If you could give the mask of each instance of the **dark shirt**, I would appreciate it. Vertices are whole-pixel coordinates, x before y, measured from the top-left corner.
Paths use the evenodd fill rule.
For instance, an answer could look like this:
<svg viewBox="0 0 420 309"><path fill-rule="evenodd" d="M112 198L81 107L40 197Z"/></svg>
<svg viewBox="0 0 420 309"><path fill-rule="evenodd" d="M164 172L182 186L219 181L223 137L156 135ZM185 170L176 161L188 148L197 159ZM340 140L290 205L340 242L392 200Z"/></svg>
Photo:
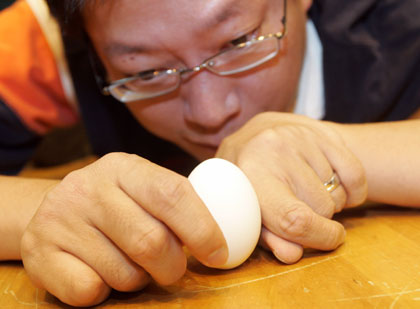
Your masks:
<svg viewBox="0 0 420 309"><path fill-rule="evenodd" d="M318 31L323 47L326 120L349 123L355 123L399 120L406 119L420 107L420 1L416 0L315 0L309 13ZM87 132L94 153L100 156L110 152L119 151L138 154L150 160L184 174L188 173L196 163L194 159L177 147L150 134L136 121L125 106L111 97L102 95L95 81L88 55L88 48L84 36L74 28L70 31L64 29L63 36L66 53L80 108L81 117ZM0 171L7 173L14 173L27 161L40 138L24 127L5 105L0 102Z"/></svg>

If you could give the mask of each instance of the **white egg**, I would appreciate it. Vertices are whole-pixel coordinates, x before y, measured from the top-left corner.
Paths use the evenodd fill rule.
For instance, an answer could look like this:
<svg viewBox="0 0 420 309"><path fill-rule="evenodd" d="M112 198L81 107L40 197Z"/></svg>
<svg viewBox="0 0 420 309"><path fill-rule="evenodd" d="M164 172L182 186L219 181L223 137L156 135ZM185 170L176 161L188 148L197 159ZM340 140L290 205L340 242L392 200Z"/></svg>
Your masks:
<svg viewBox="0 0 420 309"><path fill-rule="evenodd" d="M234 164L226 160L215 158L201 162L191 173L188 178L197 193L207 207L222 231L228 246L229 256L227 262L223 265L216 268L227 269L233 268L241 264L251 255L257 244L260 235L261 227L261 213L257 196L250 182L244 173Z"/></svg>

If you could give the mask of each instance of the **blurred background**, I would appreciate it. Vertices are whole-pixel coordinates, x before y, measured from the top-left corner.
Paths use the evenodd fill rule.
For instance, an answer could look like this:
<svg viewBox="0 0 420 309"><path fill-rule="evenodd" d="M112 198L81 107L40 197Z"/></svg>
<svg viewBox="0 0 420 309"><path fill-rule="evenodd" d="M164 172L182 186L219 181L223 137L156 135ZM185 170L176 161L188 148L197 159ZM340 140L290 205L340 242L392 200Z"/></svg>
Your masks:
<svg viewBox="0 0 420 309"><path fill-rule="evenodd" d="M52 130L43 140L35 152L34 156L21 173L22 176L48 178L62 178L70 171L81 167L94 161L96 157L91 155L91 150L83 125L80 123L71 127ZM16 0L0 0L0 11L11 5Z"/></svg>
<svg viewBox="0 0 420 309"><path fill-rule="evenodd" d="M8 6L14 2L14 0L0 0L0 10Z"/></svg>

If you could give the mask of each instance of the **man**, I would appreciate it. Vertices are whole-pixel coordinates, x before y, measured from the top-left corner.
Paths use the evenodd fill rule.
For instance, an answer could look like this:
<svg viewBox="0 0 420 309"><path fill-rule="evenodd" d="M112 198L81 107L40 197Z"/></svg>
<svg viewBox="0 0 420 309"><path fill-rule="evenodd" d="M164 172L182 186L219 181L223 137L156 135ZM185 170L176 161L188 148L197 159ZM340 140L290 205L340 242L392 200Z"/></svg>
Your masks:
<svg viewBox="0 0 420 309"><path fill-rule="evenodd" d="M119 150L136 153L142 156L114 153L104 156L92 165L72 173L60 182L2 177L0 187L4 195L2 234L7 240L0 249L3 259L22 259L26 269L36 285L45 288L65 302L74 305L94 305L106 298L111 288L126 292L141 289L151 277L161 284L170 284L183 275L187 262L181 246L186 246L195 257L207 265L222 265L228 255L222 234L185 177L143 158L166 154L179 154L179 149L171 148L173 143L199 160L217 156L233 161L245 172L255 187L262 209L263 226L260 244L272 251L281 262L294 263L302 257L304 247L326 250L336 249L345 239L344 227L330 218L345 207L359 206L366 199L406 206L420 206L420 197L417 191L419 176L418 120L358 125L347 125L313 119L291 113L296 110L308 110L312 99L322 103L315 113L330 120L351 121L397 120L414 116L419 107L418 94L402 91L413 88L411 80L399 89L409 97L409 102L394 100L383 108L374 105L364 109L363 102L343 107L351 119L343 119L339 99L327 84L325 107L321 95L299 104L298 92L305 84L300 76L305 55L305 29L311 0L284 0L142 1L52 1L48 3L60 20L64 35L67 57L79 102L79 111L98 154ZM317 13L328 12L333 3L319 2L313 13L323 31L325 53L330 52L328 42L335 34ZM89 56L95 72L96 80L107 97L100 95L92 75L80 73ZM364 83L353 87L362 97L371 95ZM325 185L336 177L340 179L340 185L329 193ZM355 4L349 10L372 11L374 4L370 7ZM373 44L376 52L383 56L367 34L357 37ZM73 115L66 106L59 110L70 119ZM326 74L340 66L333 61L334 68L326 66ZM171 143L155 145L158 141L154 135ZM312 36L308 50L319 41ZM46 122L29 122L33 127ZM165 162L166 158L159 158L156 162ZM13 113L12 105L5 106Z"/></svg>

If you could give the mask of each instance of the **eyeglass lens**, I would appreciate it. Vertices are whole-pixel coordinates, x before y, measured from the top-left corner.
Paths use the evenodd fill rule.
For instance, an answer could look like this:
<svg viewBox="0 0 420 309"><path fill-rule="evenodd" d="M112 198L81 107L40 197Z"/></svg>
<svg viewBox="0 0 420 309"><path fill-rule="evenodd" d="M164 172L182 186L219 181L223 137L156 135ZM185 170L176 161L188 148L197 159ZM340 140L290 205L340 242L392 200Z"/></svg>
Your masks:
<svg viewBox="0 0 420 309"><path fill-rule="evenodd" d="M269 60L277 55L281 41L274 37L269 37L262 40L256 40L223 52L211 58L206 61L207 69L219 75L229 75L242 72L253 68ZM109 92L122 102L126 102L154 97L173 91L181 84L181 77L179 73L169 74L163 72L151 78L146 79L138 77L119 85L111 86Z"/></svg>

